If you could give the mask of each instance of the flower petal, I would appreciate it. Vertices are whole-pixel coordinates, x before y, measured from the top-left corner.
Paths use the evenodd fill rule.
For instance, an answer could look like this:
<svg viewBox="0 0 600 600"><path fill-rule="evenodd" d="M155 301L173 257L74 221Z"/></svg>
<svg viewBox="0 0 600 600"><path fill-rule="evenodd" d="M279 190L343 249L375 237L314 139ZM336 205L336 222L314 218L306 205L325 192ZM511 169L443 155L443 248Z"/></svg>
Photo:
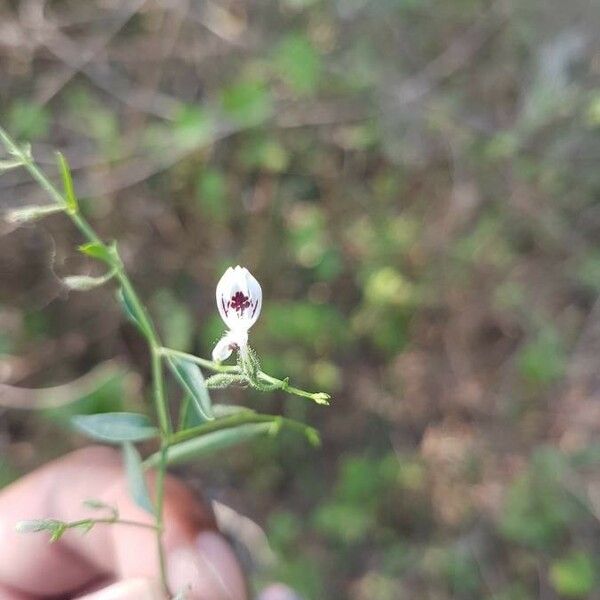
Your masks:
<svg viewBox="0 0 600 600"><path fill-rule="evenodd" d="M255 323L259 316L262 303L262 291L260 285L247 269L238 265L234 268L228 268L217 285L216 294L217 306L222 319L231 330L246 331Z"/></svg>
<svg viewBox="0 0 600 600"><path fill-rule="evenodd" d="M248 341L248 335L246 331L228 331L216 344L212 352L212 357L215 362L221 362L229 358L233 351L238 351L247 347Z"/></svg>

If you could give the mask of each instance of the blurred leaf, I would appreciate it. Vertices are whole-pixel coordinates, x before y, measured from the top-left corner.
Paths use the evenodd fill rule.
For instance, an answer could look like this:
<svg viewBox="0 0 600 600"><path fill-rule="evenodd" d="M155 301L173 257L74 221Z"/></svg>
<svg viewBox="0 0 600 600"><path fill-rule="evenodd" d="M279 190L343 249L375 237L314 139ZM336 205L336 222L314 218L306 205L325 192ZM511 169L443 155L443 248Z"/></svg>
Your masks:
<svg viewBox="0 0 600 600"><path fill-rule="evenodd" d="M330 348L342 345L348 340L348 329L344 318L335 306L297 301L299 302L284 302L280 303L272 302L264 306L261 318L263 325L262 329L266 344L268 339L269 344L278 343L289 345L297 342L308 348Z"/></svg>
<svg viewBox="0 0 600 600"><path fill-rule="evenodd" d="M454 593L458 597L465 597L476 593L480 587L479 568L477 563L471 552L459 547L453 547L448 551L445 569L445 574Z"/></svg>
<svg viewBox="0 0 600 600"><path fill-rule="evenodd" d="M294 33L286 37L275 51L274 63L280 77L293 91L303 94L308 94L314 92L318 85L322 67L320 55L313 46L308 38L300 34Z"/></svg>
<svg viewBox="0 0 600 600"><path fill-rule="evenodd" d="M594 590L596 583L596 568L590 557L586 553L574 551L570 555L563 559L552 564L550 570L550 580L557 593L567 598L586 598Z"/></svg>
<svg viewBox="0 0 600 600"><path fill-rule="evenodd" d="M217 169L211 169L207 168L200 172L196 181L196 196L203 213L209 218L221 222L227 219L229 212L229 206L227 200L227 183L226 178L223 172Z"/></svg>
<svg viewBox="0 0 600 600"><path fill-rule="evenodd" d="M391 267L384 267L377 270L370 275L365 284L365 295L368 302L377 305L393 305L402 306L414 302L415 298L414 286L400 273Z"/></svg>
<svg viewBox="0 0 600 600"><path fill-rule="evenodd" d="M516 477L508 489L499 530L508 538L535 548L546 548L558 543L569 525L575 521L582 513L582 509L575 499L570 495L562 481L567 464L565 456L556 450L549 448L538 448L535 453L528 470Z"/></svg>
<svg viewBox="0 0 600 600"><path fill-rule="evenodd" d="M292 512L284 511L280 511L273 514L269 517L267 529L270 544L279 551L292 550L297 547L303 528L303 524L299 517Z"/></svg>
<svg viewBox="0 0 600 600"><path fill-rule="evenodd" d="M8 127L16 137L30 140L34 140L46 136L49 129L49 116L45 106L35 103L20 99L10 109L8 115Z"/></svg>
<svg viewBox="0 0 600 600"><path fill-rule="evenodd" d="M136 448L130 443L123 443L123 449L124 461L128 485L131 496L137 505L151 514L154 514L154 509L145 480L141 458Z"/></svg>
<svg viewBox="0 0 600 600"><path fill-rule="evenodd" d="M215 121L214 116L203 107L195 105L190 105L184 107L176 116L174 124L174 133L176 142L184 148L201 146L212 140L215 130ZM157 140L158 147L164 148L164 144ZM161 136L164 141L164 131Z"/></svg>
<svg viewBox="0 0 600 600"><path fill-rule="evenodd" d="M87 436L97 440L111 443L134 442L158 437L159 433L157 428L153 426L148 418L144 415L133 413L118 412L120 413L103 413L92 415L77 415L72 418L72 422L75 428Z"/></svg>
<svg viewBox="0 0 600 600"><path fill-rule="evenodd" d="M517 358L519 370L523 377L531 383L542 385L550 384L563 376L566 366L566 354L563 343L557 331L553 326L547 325L535 338L524 346L520 351Z"/></svg>
<svg viewBox="0 0 600 600"><path fill-rule="evenodd" d="M248 138L243 144L240 151L240 156L241 160L247 168L259 168L269 172L278 173L284 171L288 164L289 159L288 154L284 146L278 141L274 139L259 135L255 135Z"/></svg>
<svg viewBox="0 0 600 600"><path fill-rule="evenodd" d="M587 288L595 293L600 293L600 252L592 250L582 257L582 261L577 270L577 278Z"/></svg>
<svg viewBox="0 0 600 600"><path fill-rule="evenodd" d="M128 145L127 136L123 136L118 114L112 107L108 107L101 99L93 95L89 90L81 86L76 86L67 90L65 98L69 114L69 125L76 131L93 140L97 145L102 155L111 160L117 160L122 156L123 146Z"/></svg>
<svg viewBox="0 0 600 600"><path fill-rule="evenodd" d="M260 124L270 117L272 110L272 100L269 92L262 82L256 81L241 81L222 91L221 99L221 103L224 110L229 117L238 124L246 126L254 126Z"/></svg>
<svg viewBox="0 0 600 600"><path fill-rule="evenodd" d="M167 361L171 370L183 388L185 392L189 394L193 401L193 404L200 418L204 420L213 420L214 418L210 396L205 384L204 378L200 369L196 364L181 358L173 357L168 357Z"/></svg>
<svg viewBox="0 0 600 600"><path fill-rule="evenodd" d="M314 519L314 524L317 529L324 534L340 541L346 544L352 544L365 540L374 525L374 515L356 506L340 503L329 503L321 506L317 509Z"/></svg>

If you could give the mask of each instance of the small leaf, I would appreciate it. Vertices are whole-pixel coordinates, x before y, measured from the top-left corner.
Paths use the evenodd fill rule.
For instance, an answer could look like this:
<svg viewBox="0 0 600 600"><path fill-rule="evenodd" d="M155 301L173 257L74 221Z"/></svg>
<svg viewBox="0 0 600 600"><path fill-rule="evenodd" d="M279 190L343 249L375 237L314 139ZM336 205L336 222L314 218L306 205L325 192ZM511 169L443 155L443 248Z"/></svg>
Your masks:
<svg viewBox="0 0 600 600"><path fill-rule="evenodd" d="M20 159L17 159L13 160L0 160L0 172L3 171L12 169L23 165L23 163Z"/></svg>
<svg viewBox="0 0 600 600"><path fill-rule="evenodd" d="M62 281L65 286L72 290L79 291L87 291L103 285L114 277L114 272L110 272L105 275L96 277L90 276L71 276L65 277Z"/></svg>
<svg viewBox="0 0 600 600"><path fill-rule="evenodd" d="M306 427L305 434L309 443L314 447L318 447L321 445L321 441L319 432L315 429L311 427Z"/></svg>
<svg viewBox="0 0 600 600"><path fill-rule="evenodd" d="M97 242L92 242L79 246L79 251L91 257L102 261L111 266L117 266L121 264L117 249L116 242L113 242L107 245Z"/></svg>
<svg viewBox="0 0 600 600"><path fill-rule="evenodd" d="M52 543L58 541L64 534L67 530L67 528L68 528L66 523L61 523L57 525L56 529L53 530L51 534L50 541Z"/></svg>
<svg viewBox="0 0 600 600"><path fill-rule="evenodd" d="M110 505L102 501L95 499L88 499L83 502L84 506L93 510L105 510L111 513L112 517L117 521L119 515L118 510L115 506Z"/></svg>
<svg viewBox="0 0 600 600"><path fill-rule="evenodd" d="M35 220L59 212L64 212L65 208L63 206L56 204L51 204L43 206L31 206L23 208L11 210L5 213L5 220L11 223L23 223Z"/></svg>
<svg viewBox="0 0 600 600"><path fill-rule="evenodd" d="M74 188L71 172L68 162L62 153L56 152L59 168L60 170L64 188L67 211L70 214L76 214L79 210L77 198L76 199Z"/></svg>
<svg viewBox="0 0 600 600"><path fill-rule="evenodd" d="M30 520L25 520L17 522L15 528L18 533L28 533L46 531L52 531L56 529L58 525L62 524L62 522L52 519L34 519Z"/></svg>
<svg viewBox="0 0 600 600"><path fill-rule="evenodd" d="M139 454L136 448L130 442L123 444L123 451L128 484L130 493L136 504L149 513L154 514L154 508L151 501L145 479L144 478L142 462Z"/></svg>
<svg viewBox="0 0 600 600"><path fill-rule="evenodd" d="M221 103L224 110L229 117L236 123L246 126L255 126L265 121L272 113L272 97L267 87L260 81L251 81L242 81L230 87L223 90L221 94Z"/></svg>
<svg viewBox="0 0 600 600"><path fill-rule="evenodd" d="M187 360L173 357L168 357L168 363L170 368L186 392L191 396L195 407L200 417L204 420L213 420L214 416L212 410L212 405L203 375L198 365Z"/></svg>
<svg viewBox="0 0 600 600"><path fill-rule="evenodd" d="M274 64L284 82L294 91L300 94L309 94L315 91L318 85L322 70L321 59L319 54L307 37L296 34L291 34L286 37L277 49L274 59Z"/></svg>
<svg viewBox="0 0 600 600"><path fill-rule="evenodd" d="M271 428L272 423L260 423L256 424L245 424L230 428L209 433L169 447L167 454L167 464L178 464L201 458L248 441L258 436L267 434ZM153 455L147 463L152 466L158 463L158 455Z"/></svg>
<svg viewBox="0 0 600 600"><path fill-rule="evenodd" d="M134 413L118 412L120 413L102 413L91 415L78 415L72 418L72 425L82 433L96 440L112 443L116 443L140 441L153 438L158 436L158 429L153 426L145 415Z"/></svg>
<svg viewBox="0 0 600 600"><path fill-rule="evenodd" d="M560 595L569 598L587 598L594 588L597 582L594 564L588 555L580 551L573 551L567 557L552 564L550 571L550 579L553 586Z"/></svg>
<svg viewBox="0 0 600 600"><path fill-rule="evenodd" d="M80 529L82 530L84 534L89 532L94 526L96 523L93 519L89 519L89 520L82 521L73 525L72 525L68 528L75 529Z"/></svg>
<svg viewBox="0 0 600 600"><path fill-rule="evenodd" d="M144 336L148 337L150 333L147 327L144 325L144 321L139 317L135 306L127 290L121 287L117 293L118 300L124 313L130 321L136 325L139 330Z"/></svg>
<svg viewBox="0 0 600 600"><path fill-rule="evenodd" d="M59 540L69 527L68 523L53 519L37 519L33 520L21 521L16 524L16 531L22 533L29 533L46 531L50 533L50 542L54 542Z"/></svg>

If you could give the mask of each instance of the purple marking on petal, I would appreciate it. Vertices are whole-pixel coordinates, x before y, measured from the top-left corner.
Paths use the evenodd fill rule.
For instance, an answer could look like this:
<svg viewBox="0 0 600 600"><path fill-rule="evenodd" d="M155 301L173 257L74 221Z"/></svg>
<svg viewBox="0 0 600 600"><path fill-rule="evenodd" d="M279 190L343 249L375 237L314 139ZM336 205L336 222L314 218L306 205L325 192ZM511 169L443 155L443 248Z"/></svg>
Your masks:
<svg viewBox="0 0 600 600"><path fill-rule="evenodd" d="M224 301L224 297L222 295L221 300L221 304L223 309L226 316L228 316L228 310L226 305Z"/></svg>
<svg viewBox="0 0 600 600"><path fill-rule="evenodd" d="M253 318L255 314L256 310L258 306L258 301L254 301L254 304L251 316L251 318Z"/></svg>
<svg viewBox="0 0 600 600"><path fill-rule="evenodd" d="M238 313L238 317L242 317L246 309L250 307L250 302L248 297L242 291L237 291L231 298L229 305L232 308Z"/></svg>

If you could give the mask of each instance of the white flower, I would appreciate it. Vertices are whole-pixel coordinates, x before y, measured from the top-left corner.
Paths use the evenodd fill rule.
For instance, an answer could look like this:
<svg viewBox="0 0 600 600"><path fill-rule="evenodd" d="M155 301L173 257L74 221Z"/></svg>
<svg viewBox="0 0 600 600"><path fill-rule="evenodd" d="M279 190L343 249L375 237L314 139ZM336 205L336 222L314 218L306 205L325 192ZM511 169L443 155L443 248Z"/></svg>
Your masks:
<svg viewBox="0 0 600 600"><path fill-rule="evenodd" d="M234 350L242 350L248 345L248 331L256 321L260 313L262 302L262 291L259 283L246 268L237 266L233 268L228 268L217 285L216 292L216 300L219 313L229 329L223 337L216 345L212 353L213 360L220 362L229 357Z"/></svg>

